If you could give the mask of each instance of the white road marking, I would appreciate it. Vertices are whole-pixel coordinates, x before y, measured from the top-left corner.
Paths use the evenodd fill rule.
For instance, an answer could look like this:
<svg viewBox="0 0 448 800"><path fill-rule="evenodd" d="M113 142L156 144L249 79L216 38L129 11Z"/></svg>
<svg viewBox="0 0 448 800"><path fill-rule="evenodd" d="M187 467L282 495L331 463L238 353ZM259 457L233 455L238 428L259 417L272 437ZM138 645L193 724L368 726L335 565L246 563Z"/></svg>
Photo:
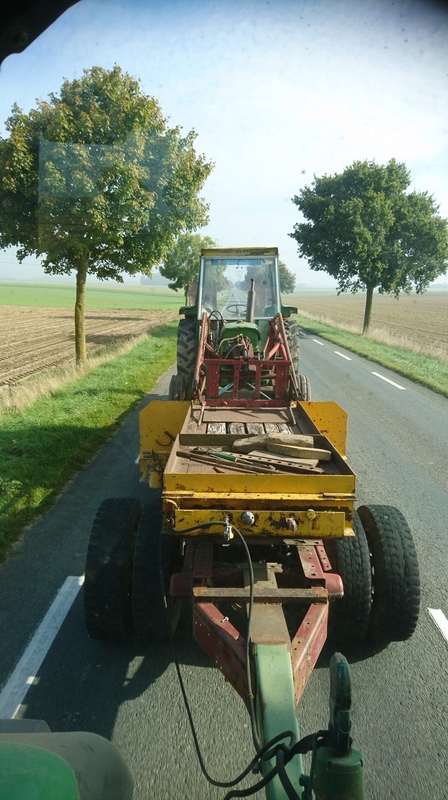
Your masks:
<svg viewBox="0 0 448 800"><path fill-rule="evenodd" d="M139 454L136 459L134 463L137 464L139 464L140 456L140 454Z"/></svg>
<svg viewBox="0 0 448 800"><path fill-rule="evenodd" d="M0 718L14 718L18 712L30 685L38 683L37 673L66 617L84 581L84 576L68 576L63 584L23 654L2 690L0 694Z"/></svg>
<svg viewBox="0 0 448 800"><path fill-rule="evenodd" d="M344 354L338 351L334 351L334 353L343 358L349 361L353 360L352 359Z"/></svg>
<svg viewBox="0 0 448 800"><path fill-rule="evenodd" d="M406 390L406 388L395 382L376 372L372 372L372 374L386 382L401 390Z"/></svg>
<svg viewBox="0 0 448 800"><path fill-rule="evenodd" d="M321 346L324 346L324 343L318 340L314 339L313 340L313 341Z"/></svg>
<svg viewBox="0 0 448 800"><path fill-rule="evenodd" d="M440 630L444 638L448 643L448 620L443 612L439 609L434 609L428 608L429 613L436 625Z"/></svg>

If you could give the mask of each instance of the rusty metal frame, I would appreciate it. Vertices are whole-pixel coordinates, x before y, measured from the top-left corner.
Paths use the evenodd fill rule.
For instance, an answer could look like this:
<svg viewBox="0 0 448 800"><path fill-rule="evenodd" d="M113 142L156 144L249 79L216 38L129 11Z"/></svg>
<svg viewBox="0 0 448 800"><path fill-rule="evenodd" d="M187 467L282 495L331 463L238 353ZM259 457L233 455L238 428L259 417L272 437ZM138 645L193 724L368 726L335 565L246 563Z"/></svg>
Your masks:
<svg viewBox="0 0 448 800"><path fill-rule="evenodd" d="M288 405L291 386L291 359L283 320L280 313L269 320L267 341L264 351L263 358L246 360L242 357L231 359L222 357L213 351L209 341L210 328L208 316L205 311L201 317L199 342L193 381L197 397L207 405L222 405L230 401L233 407L243 403L247 407L275 407ZM220 378L224 366L229 373L227 382L223 390ZM263 381L269 381L272 391L272 397L262 390ZM241 397L243 386L251 392L248 396ZM231 398L224 398L224 390L231 391Z"/></svg>
<svg viewBox="0 0 448 800"><path fill-rule="evenodd" d="M331 571L331 564L322 540L291 540L285 539L284 543L296 547L300 571L288 573L273 569L274 581L268 582L255 579L254 592L254 604L251 634L251 648L261 645L285 645L290 655L294 686L295 701L298 703L326 640L329 604L344 594L341 577ZM187 539L183 571L171 576L171 595L181 597L189 597L193 604L193 632L197 642L247 704L248 691L246 681L246 633L239 631L219 606L223 603L227 605L237 604L242 610L249 602L249 588L240 564L230 568L221 568L213 562L213 540L198 537ZM296 632L291 636L286 624L283 606L297 610L298 619ZM280 573L284 579L277 578Z"/></svg>

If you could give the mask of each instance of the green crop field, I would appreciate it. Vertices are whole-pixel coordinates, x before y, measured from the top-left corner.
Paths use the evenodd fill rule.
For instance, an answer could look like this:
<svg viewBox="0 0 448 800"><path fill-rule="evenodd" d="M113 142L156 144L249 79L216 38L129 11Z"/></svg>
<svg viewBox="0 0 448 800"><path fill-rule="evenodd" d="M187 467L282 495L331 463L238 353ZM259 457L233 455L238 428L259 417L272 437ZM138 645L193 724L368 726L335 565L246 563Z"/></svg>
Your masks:
<svg viewBox="0 0 448 800"><path fill-rule="evenodd" d="M121 285L108 283L103 284L87 284L86 293L86 308L127 309L171 309L176 310L184 304L184 296L182 292L175 292L163 286L142 286L125 284ZM74 307L75 297L75 285L66 283L36 282L22 282L0 281L0 305L69 308Z"/></svg>

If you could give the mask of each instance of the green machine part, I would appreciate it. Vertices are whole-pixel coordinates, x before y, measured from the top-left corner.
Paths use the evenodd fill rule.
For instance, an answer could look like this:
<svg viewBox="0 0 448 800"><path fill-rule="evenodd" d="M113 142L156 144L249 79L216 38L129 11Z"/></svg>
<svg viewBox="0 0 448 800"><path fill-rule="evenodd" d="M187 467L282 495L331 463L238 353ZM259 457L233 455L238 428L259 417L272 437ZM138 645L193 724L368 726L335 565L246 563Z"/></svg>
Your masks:
<svg viewBox="0 0 448 800"><path fill-rule="evenodd" d="M131 774L121 755L110 741L99 735L87 732L51 732L45 722L37 720L0 720L0 800L94 800L131 800L133 793L133 782Z"/></svg>
<svg viewBox="0 0 448 800"><path fill-rule="evenodd" d="M353 748L344 756L335 755L334 751L329 747L323 746L317 750L316 763L313 784L313 788L316 800L364 800L363 762L361 753Z"/></svg>
<svg viewBox="0 0 448 800"><path fill-rule="evenodd" d="M246 322L229 322L224 325L221 332L219 350L221 355L225 355L224 349L226 341L231 341L235 339L239 336L245 336L251 341L254 351L258 351L260 347L260 332L257 324L245 321Z"/></svg>
<svg viewBox="0 0 448 800"><path fill-rule="evenodd" d="M254 653L254 659L257 681L257 717L263 745L285 731L290 731L296 742L300 739L295 707L294 690L294 683L290 655L286 644L270 645L257 644ZM302 797L301 775L303 771L302 758L297 754L287 766L287 774L296 792L298 797ZM272 781L266 786L266 794L269 800L285 800L286 796L285 792L278 777L274 777ZM274 760L263 763L263 773L267 774L275 764Z"/></svg>
<svg viewBox="0 0 448 800"><path fill-rule="evenodd" d="M361 753L352 747L350 709L351 711L351 682L349 665L345 657L340 653L334 653L330 661L330 720L329 725L330 743L317 749L315 768L312 785L316 800L364 800L363 760Z"/></svg>
<svg viewBox="0 0 448 800"><path fill-rule="evenodd" d="M40 747L28 744L13 742L1 742L0 747L0 797L5 800L80 800L78 785L73 771L69 764L56 754Z"/></svg>

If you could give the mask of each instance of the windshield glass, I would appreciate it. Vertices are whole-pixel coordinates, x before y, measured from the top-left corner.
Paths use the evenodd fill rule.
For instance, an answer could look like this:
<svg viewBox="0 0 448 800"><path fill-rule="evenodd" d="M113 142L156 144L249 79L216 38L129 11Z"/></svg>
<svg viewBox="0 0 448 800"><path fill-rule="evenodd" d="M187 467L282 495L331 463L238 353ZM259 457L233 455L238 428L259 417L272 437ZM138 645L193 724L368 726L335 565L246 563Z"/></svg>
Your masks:
<svg viewBox="0 0 448 800"><path fill-rule="evenodd" d="M255 293L254 314L256 319L272 317L278 310L278 299L275 258L271 257L257 258L213 258L205 257L203 261L202 292L201 304L203 309L209 311L219 311L226 320L245 319L247 308L248 293L252 287ZM251 283L253 279L253 288Z"/></svg>

